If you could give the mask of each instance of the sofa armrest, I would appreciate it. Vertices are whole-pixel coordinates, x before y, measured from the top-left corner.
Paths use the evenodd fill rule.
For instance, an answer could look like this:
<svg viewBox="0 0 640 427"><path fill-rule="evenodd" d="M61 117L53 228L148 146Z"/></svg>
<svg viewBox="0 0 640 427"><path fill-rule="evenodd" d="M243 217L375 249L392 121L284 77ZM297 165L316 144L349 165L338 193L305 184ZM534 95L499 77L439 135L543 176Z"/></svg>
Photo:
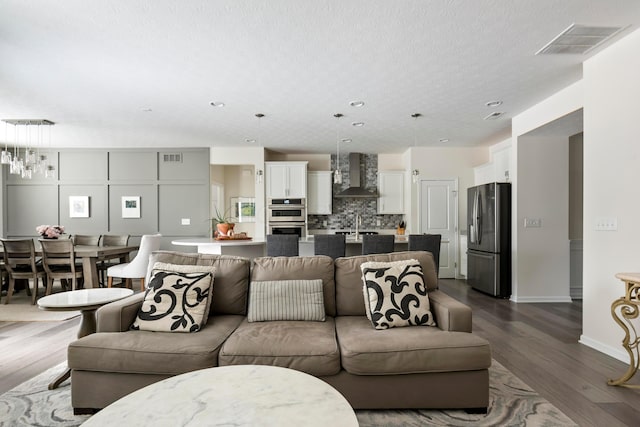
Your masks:
<svg viewBox="0 0 640 427"><path fill-rule="evenodd" d="M97 332L123 332L128 330L133 323L144 298L144 293L138 293L117 301L110 303L99 308L96 313L97 321Z"/></svg>
<svg viewBox="0 0 640 427"><path fill-rule="evenodd" d="M437 326L441 329L445 331L472 332L472 312L471 308L439 290L429 292L429 299L432 311L435 317Z"/></svg>

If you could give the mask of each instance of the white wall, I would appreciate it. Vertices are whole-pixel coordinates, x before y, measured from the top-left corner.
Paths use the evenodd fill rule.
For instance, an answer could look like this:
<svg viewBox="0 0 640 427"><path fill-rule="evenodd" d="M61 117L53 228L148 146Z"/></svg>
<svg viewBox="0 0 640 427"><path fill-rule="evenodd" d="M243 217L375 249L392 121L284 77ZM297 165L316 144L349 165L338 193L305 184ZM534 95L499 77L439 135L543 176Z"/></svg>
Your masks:
<svg viewBox="0 0 640 427"><path fill-rule="evenodd" d="M527 191L522 191L520 180L524 180L523 189L531 187L537 176L544 176L547 170L546 159L537 165L537 169L531 169L526 155L528 151L526 134L582 108L583 102L583 82L580 80L513 118L512 123L512 157L513 161L510 177L512 187L512 299L519 302L552 301L567 301L569 293L564 294L564 287L561 294L554 291L548 294L543 294L543 290L548 291L546 287L540 288L539 280L532 274L534 266L548 263L555 267L555 260L550 256L540 258L539 255L545 253L544 242L538 241L529 230L524 234L523 223L525 216L537 218L535 206L528 200L530 196ZM566 252L567 288L569 290L569 259L570 253L567 242ZM548 219L543 218L543 229L549 225ZM561 237L567 238L568 229ZM564 163L564 168L568 169L568 163ZM564 278L563 271L558 279ZM564 183L568 186L566 177ZM558 299L554 300L555 295Z"/></svg>
<svg viewBox="0 0 640 427"><path fill-rule="evenodd" d="M518 235L517 246L518 257L514 262L514 267L518 272L517 282L512 287L512 300L518 302L570 302L569 270L570 258L568 231L569 223L568 208L569 204L568 183L568 157L569 147L568 138L523 136L518 139L518 181L517 192L519 197L513 225ZM524 218L541 219L541 228L524 228Z"/></svg>
<svg viewBox="0 0 640 427"><path fill-rule="evenodd" d="M640 210L638 163L640 156L640 121L638 117L638 102L640 95L640 29L611 46L584 63L584 209L583 332L581 342L625 361L629 359L621 346L623 334L621 329L612 319L610 312L611 302L623 294L623 283L613 276L619 272L640 272L640 222L638 218ZM594 224L599 217L618 217L618 231L594 231Z"/></svg>
<svg viewBox="0 0 640 427"><path fill-rule="evenodd" d="M312 171L327 171L331 170L331 154L294 154L278 153L269 150L265 159L267 161L308 161L307 170Z"/></svg>

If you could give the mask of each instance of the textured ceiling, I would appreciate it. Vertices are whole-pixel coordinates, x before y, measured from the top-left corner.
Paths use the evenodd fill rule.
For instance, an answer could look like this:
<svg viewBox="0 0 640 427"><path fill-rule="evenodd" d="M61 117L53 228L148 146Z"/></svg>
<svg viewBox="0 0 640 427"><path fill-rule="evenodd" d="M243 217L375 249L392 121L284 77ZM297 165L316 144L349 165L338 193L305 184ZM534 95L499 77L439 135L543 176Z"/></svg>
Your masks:
<svg viewBox="0 0 640 427"><path fill-rule="evenodd" d="M126 0L62 0L56 1L0 0L0 119L48 119L54 121L51 145L65 147L245 146L245 139L257 139L256 144L278 151L294 153L328 153L336 150L336 135L354 140L340 150L367 152L400 152L411 146L441 146L440 138L449 138L448 146L476 146L508 136L513 116L580 78L585 55L533 55L572 23L625 27L618 39L637 29L640 22L639 0L437 0L317 0L142 1ZM505 112L500 118L488 122L482 119L493 111ZM504 104L494 109L485 106L486 101L502 100ZM359 108L348 106L354 99L366 102ZM210 101L225 102L224 108L211 107ZM364 128L350 126L355 121L365 122ZM8 125L8 137L11 142L14 128ZM409 116L417 111L423 116L415 120ZM337 122L333 113L346 115ZM5 130L0 128L0 139L5 139ZM266 114L258 120L254 113Z"/></svg>

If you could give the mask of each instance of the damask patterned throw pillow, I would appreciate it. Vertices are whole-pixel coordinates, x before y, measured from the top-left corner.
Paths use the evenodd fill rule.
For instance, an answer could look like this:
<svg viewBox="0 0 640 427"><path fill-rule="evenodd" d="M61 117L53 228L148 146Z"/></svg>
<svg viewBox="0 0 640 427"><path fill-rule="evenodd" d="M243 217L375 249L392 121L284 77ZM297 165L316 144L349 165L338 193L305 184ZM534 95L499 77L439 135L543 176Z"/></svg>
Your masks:
<svg viewBox="0 0 640 427"><path fill-rule="evenodd" d="M157 262L153 266L148 287L141 307L131 329L162 332L197 332L206 324L209 312L215 271L215 267L192 265L179 265Z"/></svg>
<svg viewBox="0 0 640 427"><path fill-rule="evenodd" d="M375 329L386 329L395 327L425 325L426 326L436 326L430 307L426 286L424 282L422 267L416 259L391 262L366 262L361 265L363 280L363 291L367 317L368 317Z"/></svg>

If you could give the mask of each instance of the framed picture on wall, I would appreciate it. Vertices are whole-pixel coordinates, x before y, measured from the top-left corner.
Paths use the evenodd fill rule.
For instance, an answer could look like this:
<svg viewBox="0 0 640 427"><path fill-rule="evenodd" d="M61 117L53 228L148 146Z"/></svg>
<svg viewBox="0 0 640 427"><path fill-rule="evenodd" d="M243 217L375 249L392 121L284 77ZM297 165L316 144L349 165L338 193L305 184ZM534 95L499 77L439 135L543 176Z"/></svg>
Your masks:
<svg viewBox="0 0 640 427"><path fill-rule="evenodd" d="M140 196L122 196L122 218L141 218L140 201Z"/></svg>
<svg viewBox="0 0 640 427"><path fill-rule="evenodd" d="M89 196L69 196L69 218L87 218L90 216L89 205Z"/></svg>
<svg viewBox="0 0 640 427"><path fill-rule="evenodd" d="M232 207L234 206L234 215L238 222L255 222L255 198L251 197L235 197L231 198Z"/></svg>

